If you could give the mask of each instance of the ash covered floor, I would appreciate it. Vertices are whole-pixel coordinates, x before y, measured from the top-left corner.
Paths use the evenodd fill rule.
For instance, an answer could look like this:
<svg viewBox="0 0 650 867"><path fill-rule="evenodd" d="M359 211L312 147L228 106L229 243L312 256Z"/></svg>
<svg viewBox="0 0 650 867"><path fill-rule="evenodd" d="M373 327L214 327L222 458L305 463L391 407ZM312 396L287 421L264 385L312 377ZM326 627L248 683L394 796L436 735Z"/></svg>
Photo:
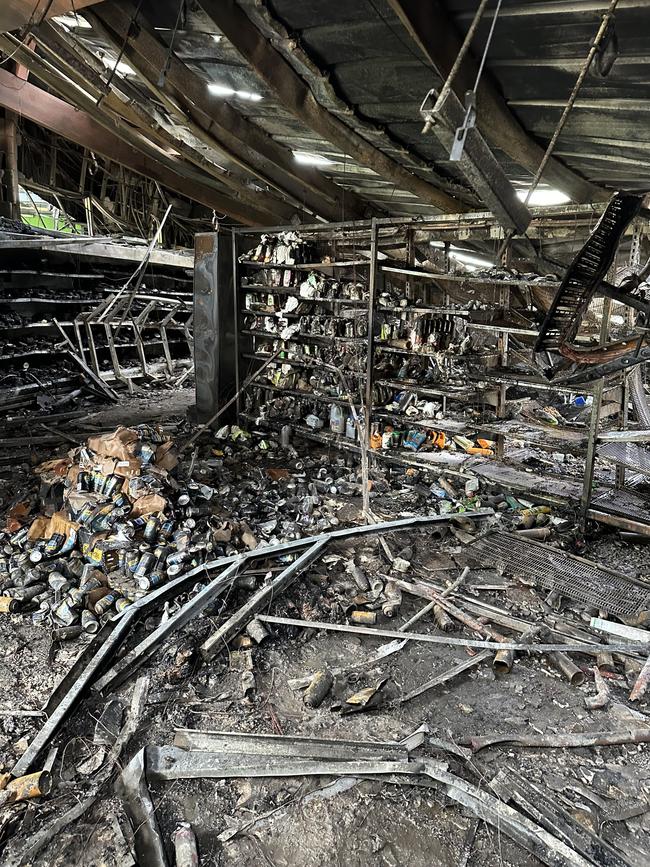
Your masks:
<svg viewBox="0 0 650 867"><path fill-rule="evenodd" d="M291 564L297 552L245 559L237 576L182 626L157 641L149 658L119 662L193 601L228 567L215 562L300 538L338 531L363 522L357 459L295 443L287 449L229 428L182 451L193 430L186 418L189 390L169 400L154 396L73 422L93 443L31 446L0 470L6 571L2 591L8 610L0 615L1 654L0 745L0 844L5 865L188 864L187 838L195 835L201 865L422 865L647 864L650 793L648 704L639 677L647 652L644 607L621 616L555 591L521 562L474 562L466 556L475 540L503 532L560 554L570 577L578 554L614 573L595 572L594 601L603 575L624 599L637 600L647 587L648 547L621 542L616 533L593 528L583 535L571 510L536 508L522 497L480 479L462 480L411 469L371 469L371 508L376 521L438 515L438 522L332 541L283 589L274 590L212 646L208 640ZM60 709L52 692L60 682L69 691L134 605L155 598L128 629L37 753L34 745ZM124 445L139 483L120 481L127 511L102 525L106 481L78 478L107 460ZM120 781L140 754L146 758L146 790L131 801ZM437 638L436 643L366 633L398 630L432 600L437 605L412 624L407 632ZM59 550L44 549L54 514L77 532L71 551L60 553L72 529L63 523ZM522 647L499 666L480 644L502 639ZM16 788L14 768L29 773L50 771L37 780L46 794ZM570 654L568 666L534 647L549 644L584 648ZM592 617L635 630L625 637L591 627ZM134 551L158 561L132 574L127 554ZM51 523L30 541L18 536L40 516ZM196 742L195 730L233 734ZM308 627L309 621L343 626L344 632ZM252 737L243 748L235 735L276 735L276 740ZM131 432L115 444L114 429L120 422ZM91 576L100 582L70 604ZM23 591L43 583L40 602ZM52 593L54 571L68 584ZM267 616L299 621L297 626L263 620ZM501 741L479 749L487 734ZM152 813L138 819L148 796ZM79 518L90 501L95 516ZM100 544L119 536L123 547ZM161 592L176 580L178 593ZM85 631L94 618L101 632ZM301 773L284 776L299 761Z"/></svg>

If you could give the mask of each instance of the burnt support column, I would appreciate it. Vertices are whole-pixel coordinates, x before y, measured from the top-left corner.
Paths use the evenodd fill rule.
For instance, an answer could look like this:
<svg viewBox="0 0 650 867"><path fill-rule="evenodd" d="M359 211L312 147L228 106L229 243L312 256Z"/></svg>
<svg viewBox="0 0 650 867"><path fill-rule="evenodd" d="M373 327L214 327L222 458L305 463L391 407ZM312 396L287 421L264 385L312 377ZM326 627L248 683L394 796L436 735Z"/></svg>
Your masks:
<svg viewBox="0 0 650 867"><path fill-rule="evenodd" d="M16 117L15 113L5 108L2 120L2 142L0 147L2 162L2 174L0 182L1 192L0 213L4 216L14 220L20 220L20 208L18 170L18 137Z"/></svg>
<svg viewBox="0 0 650 867"><path fill-rule="evenodd" d="M236 367L235 313L234 308L232 246L230 233L222 230L214 233L204 233L195 235L194 299L194 320L193 325L196 386L196 414L199 422L205 422L235 394ZM219 420L218 425L234 420L235 410L234 405Z"/></svg>

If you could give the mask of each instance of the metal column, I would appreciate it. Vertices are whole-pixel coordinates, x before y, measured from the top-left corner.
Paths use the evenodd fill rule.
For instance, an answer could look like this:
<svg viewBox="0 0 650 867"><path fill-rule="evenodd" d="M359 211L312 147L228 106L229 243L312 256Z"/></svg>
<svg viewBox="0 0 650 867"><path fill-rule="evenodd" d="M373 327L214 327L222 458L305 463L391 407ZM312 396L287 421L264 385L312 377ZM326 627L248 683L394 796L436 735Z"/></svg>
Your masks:
<svg viewBox="0 0 650 867"><path fill-rule="evenodd" d="M194 349L196 380L196 413L199 421L204 421L213 416L235 391L236 347L232 260L232 240L230 234L222 230L214 233L197 234L195 240L194 293ZM226 424L231 418L227 412L221 419Z"/></svg>
<svg viewBox="0 0 650 867"><path fill-rule="evenodd" d="M371 220L370 243L371 256L369 274L368 321L367 357L366 366L366 379L364 421L364 434L367 448L370 444L370 434L373 403L373 375L375 346L374 325L374 315L376 303L377 285L377 267L378 233L377 221L375 217Z"/></svg>
<svg viewBox="0 0 650 867"><path fill-rule="evenodd" d="M585 460L585 469L583 483L583 491L581 501L581 513L583 522L586 521L587 513L589 509L592 491L597 442L604 385L604 377L596 382L593 388L593 399L589 426L587 450ZM603 309L600 332L600 345L607 343L612 300L607 296L603 300Z"/></svg>

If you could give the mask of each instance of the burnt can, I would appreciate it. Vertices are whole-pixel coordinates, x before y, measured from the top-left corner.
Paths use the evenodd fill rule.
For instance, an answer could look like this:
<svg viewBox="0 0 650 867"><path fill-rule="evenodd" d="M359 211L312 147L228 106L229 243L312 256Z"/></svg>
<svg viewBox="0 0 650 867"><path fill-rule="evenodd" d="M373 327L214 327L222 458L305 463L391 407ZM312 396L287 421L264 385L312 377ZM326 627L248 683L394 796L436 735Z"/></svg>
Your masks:
<svg viewBox="0 0 650 867"><path fill-rule="evenodd" d="M41 607L36 611L31 614L31 620L33 625L40 625L48 622L51 618L51 609L48 607Z"/></svg>
<svg viewBox="0 0 650 867"><path fill-rule="evenodd" d="M27 570L23 582L23 586L26 587L39 583L42 583L45 579L44 574L38 570L34 568Z"/></svg>
<svg viewBox="0 0 650 867"><path fill-rule="evenodd" d="M29 559L31 563L35 564L40 563L43 559L44 554L43 551L44 546L42 542L30 551L29 555Z"/></svg>
<svg viewBox="0 0 650 867"><path fill-rule="evenodd" d="M158 535L160 541L164 542L168 541L171 537L175 526L175 522L171 520L166 520L168 521L164 521L160 527Z"/></svg>
<svg viewBox="0 0 650 867"><path fill-rule="evenodd" d="M147 521L144 530L143 537L145 541L150 542L154 542L156 538L158 531L158 527L159 525L158 520L155 516L151 516Z"/></svg>
<svg viewBox="0 0 650 867"><path fill-rule="evenodd" d="M80 492L84 492L89 491L90 485L90 474L86 471L80 471L77 477L76 490Z"/></svg>
<svg viewBox="0 0 650 867"><path fill-rule="evenodd" d="M64 600L58 604L53 611L55 619L64 626L69 626L75 623L79 618L79 614L69 606L67 600Z"/></svg>
<svg viewBox="0 0 650 867"><path fill-rule="evenodd" d="M16 589L13 594L14 598L22 602L28 602L34 599L34 597L49 589L45 583L36 583L29 586Z"/></svg>
<svg viewBox="0 0 650 867"><path fill-rule="evenodd" d="M138 577L136 574L136 579L138 587L143 590L149 590L161 585L165 579L161 572L151 572L150 574Z"/></svg>
<svg viewBox="0 0 650 867"><path fill-rule="evenodd" d="M171 837L175 852L175 862L178 867L199 867L199 858L196 837L190 824L186 822L182 822L176 828Z"/></svg>
<svg viewBox="0 0 650 867"><path fill-rule="evenodd" d="M375 611L357 610L353 610L349 615L349 620L353 623L368 625L374 625L377 619L377 615Z"/></svg>
<svg viewBox="0 0 650 867"><path fill-rule="evenodd" d="M100 599L95 604L95 611L96 615L100 616L106 613L117 601L120 597L120 594L115 591L112 591Z"/></svg>
<svg viewBox="0 0 650 867"><path fill-rule="evenodd" d="M49 610L54 599L54 595L51 589L47 588L46 590L42 591L34 596L31 601L36 604L41 608L45 608Z"/></svg>
<svg viewBox="0 0 650 867"><path fill-rule="evenodd" d="M99 622L95 614L88 610L84 609L81 613L81 627L83 631L89 634L96 634L99 630Z"/></svg>
<svg viewBox="0 0 650 867"><path fill-rule="evenodd" d="M140 555L139 551L135 550L131 550L126 553L126 570L133 574L136 570L140 560Z"/></svg>
<svg viewBox="0 0 650 867"><path fill-rule="evenodd" d="M61 533L54 533L46 543L44 554L49 557L55 555L63 545L65 541L65 535Z"/></svg>
<svg viewBox="0 0 650 867"><path fill-rule="evenodd" d="M74 625L68 625L60 627L55 627L52 631L52 639L58 641L75 639L83 633L83 629L80 625L76 624Z"/></svg>
<svg viewBox="0 0 650 867"><path fill-rule="evenodd" d="M132 600L122 597L117 600L115 604L115 607L118 613L123 611L132 604Z"/></svg>
<svg viewBox="0 0 650 867"><path fill-rule="evenodd" d="M118 490L121 484L123 484L123 478L117 475L113 474L106 477L103 489L103 494L108 497L112 497Z"/></svg>
<svg viewBox="0 0 650 867"><path fill-rule="evenodd" d="M155 558L153 554L146 552L141 555L141 556L136 568L134 574L139 584L139 579L143 578L151 568L153 568L155 562Z"/></svg>
<svg viewBox="0 0 650 867"><path fill-rule="evenodd" d="M332 672L328 668L315 673L303 696L303 701L308 707L315 708L320 706L333 686L334 680Z"/></svg>
<svg viewBox="0 0 650 867"><path fill-rule="evenodd" d="M66 589L70 586L68 579L61 573L56 571L51 573L48 577L48 583L51 589L55 591L59 590Z"/></svg>

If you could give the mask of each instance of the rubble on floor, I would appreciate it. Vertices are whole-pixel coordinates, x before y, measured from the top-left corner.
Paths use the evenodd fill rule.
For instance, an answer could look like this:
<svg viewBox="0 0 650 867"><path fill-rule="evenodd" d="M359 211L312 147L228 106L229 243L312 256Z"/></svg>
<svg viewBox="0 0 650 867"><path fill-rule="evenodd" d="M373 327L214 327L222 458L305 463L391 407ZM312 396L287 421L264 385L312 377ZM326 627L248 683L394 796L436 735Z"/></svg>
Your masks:
<svg viewBox="0 0 650 867"><path fill-rule="evenodd" d="M128 421L126 406L111 411L125 420L64 445L34 444L26 466L0 466L0 634L3 658L0 707L0 857L3 865L64 865L325 864L431 865L481 865L646 865L650 821L649 718L650 591L645 550L602 529L586 533L572 508L543 505L477 471L460 477L435 469L372 463L369 472L369 512L362 513L363 476L357 455L284 441L261 429L225 425L194 440L188 422Z"/></svg>

